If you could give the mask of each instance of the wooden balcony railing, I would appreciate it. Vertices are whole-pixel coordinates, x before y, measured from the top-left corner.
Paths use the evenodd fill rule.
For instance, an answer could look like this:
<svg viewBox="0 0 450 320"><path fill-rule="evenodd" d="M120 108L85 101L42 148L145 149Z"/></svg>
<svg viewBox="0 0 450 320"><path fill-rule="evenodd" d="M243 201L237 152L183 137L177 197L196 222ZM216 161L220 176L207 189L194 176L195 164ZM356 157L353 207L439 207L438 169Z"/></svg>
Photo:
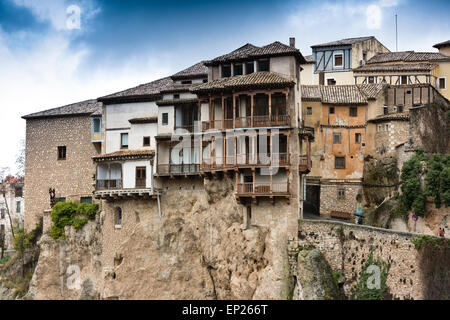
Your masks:
<svg viewBox="0 0 450 320"><path fill-rule="evenodd" d="M290 115L263 115L261 116L253 116L253 122L251 117L240 117L235 119L231 119L208 121L202 121L202 130L205 131L211 129L217 129L219 130L237 128L264 127L271 126L290 126Z"/></svg>
<svg viewBox="0 0 450 320"><path fill-rule="evenodd" d="M181 175L186 174L195 174L199 173L200 169L200 165L198 164L158 164L157 167L157 174L173 174L177 175L177 174Z"/></svg>
<svg viewBox="0 0 450 320"><path fill-rule="evenodd" d="M99 179L100 180L96 180L96 189L99 190L118 189L122 188L122 180L120 179L109 180Z"/></svg>
<svg viewBox="0 0 450 320"><path fill-rule="evenodd" d="M253 194L258 195L285 194L289 193L289 186L288 182L274 182L270 183L270 182L266 183L256 182L255 183L251 182L246 182L242 183L237 183L237 194L243 194L247 195L248 194L252 195Z"/></svg>
<svg viewBox="0 0 450 320"><path fill-rule="evenodd" d="M262 156L263 155L243 154L237 154L236 157L232 156L227 156L224 158L203 158L202 169L214 169L234 167L245 166L284 166L289 165L289 154L285 153L273 153L272 155Z"/></svg>
<svg viewBox="0 0 450 320"><path fill-rule="evenodd" d="M304 155L299 157L299 171L302 172L308 172L311 170L312 164L311 158L306 155Z"/></svg>

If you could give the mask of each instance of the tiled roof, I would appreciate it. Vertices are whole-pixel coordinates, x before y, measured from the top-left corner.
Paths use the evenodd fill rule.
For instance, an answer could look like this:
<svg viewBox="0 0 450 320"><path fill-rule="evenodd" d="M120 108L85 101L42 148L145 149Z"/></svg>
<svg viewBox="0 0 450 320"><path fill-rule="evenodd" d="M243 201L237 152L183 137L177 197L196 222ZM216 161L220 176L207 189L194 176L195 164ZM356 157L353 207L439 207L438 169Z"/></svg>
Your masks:
<svg viewBox="0 0 450 320"><path fill-rule="evenodd" d="M283 77L277 74L268 72L259 72L255 73L227 78L223 78L217 79L199 86L192 88L191 91L195 93L199 92L218 91L226 90L235 88L244 89L269 88L282 88L292 86L296 83Z"/></svg>
<svg viewBox="0 0 450 320"><path fill-rule="evenodd" d="M314 85L302 85L301 88L302 100L309 101L322 101L323 103L334 104L367 104L369 99L375 99L377 94L382 90L382 86L375 84L367 84L363 85L336 85L332 86Z"/></svg>
<svg viewBox="0 0 450 320"><path fill-rule="evenodd" d="M304 57L306 61L306 63L314 63L315 61L313 59L312 55L306 55L308 56L304 56Z"/></svg>
<svg viewBox="0 0 450 320"><path fill-rule="evenodd" d="M301 94L302 100L317 101L321 101L322 97L321 93L320 86L316 85L302 85L301 88Z"/></svg>
<svg viewBox="0 0 450 320"><path fill-rule="evenodd" d="M170 106L174 105L187 104L198 103L198 99L194 98L190 99L174 99L160 100L155 103L159 106Z"/></svg>
<svg viewBox="0 0 450 320"><path fill-rule="evenodd" d="M171 76L172 80L179 80L183 79L200 78L207 77L208 69L208 67L204 64L205 62L206 61L202 61L181 71Z"/></svg>
<svg viewBox="0 0 450 320"><path fill-rule="evenodd" d="M373 123L382 122L395 120L400 121L408 121L409 119L409 114L405 112L401 113L396 113L384 115L377 116L376 118L370 119L369 118L368 122L375 122Z"/></svg>
<svg viewBox="0 0 450 320"><path fill-rule="evenodd" d="M450 40L446 40L448 41L441 42L434 45L433 47L438 49L441 48L439 47L450 46Z"/></svg>
<svg viewBox="0 0 450 320"><path fill-rule="evenodd" d="M368 40L375 39L375 37L373 36L367 36L365 37L361 37L351 38L341 39L341 40L324 43L311 46L311 48L322 47L335 46L348 45L352 45L352 44Z"/></svg>
<svg viewBox="0 0 450 320"><path fill-rule="evenodd" d="M122 98L139 98L148 97L146 98L157 96L159 95L161 90L168 87L172 85L173 81L170 77L166 77L161 79L144 84L112 94L102 97L97 100L101 101L108 102L108 101Z"/></svg>
<svg viewBox="0 0 450 320"><path fill-rule="evenodd" d="M262 57L276 56L285 55L294 55L300 58L300 63L305 63L304 57L301 54L299 50L290 46L284 44L278 41L273 42L273 43L260 47L254 45L249 43L229 53L215 58L207 62L206 61L206 65L216 65L223 62L227 62L238 61L246 59Z"/></svg>
<svg viewBox="0 0 450 320"><path fill-rule="evenodd" d="M120 150L122 151L117 151L112 153L104 154L92 157L92 159L96 162L106 161L111 160L122 159L126 158L127 159L137 159L148 158L154 156L155 152L154 150Z"/></svg>
<svg viewBox="0 0 450 320"><path fill-rule="evenodd" d="M435 64L427 63L408 63L406 64L373 64L361 66L353 70L355 72L388 72L392 71L399 72L406 72L410 71L415 72L424 71L428 71L432 70L435 66Z"/></svg>
<svg viewBox="0 0 450 320"><path fill-rule="evenodd" d="M396 52L382 53L375 56L368 60L367 64L383 63L390 62L421 62L425 61L446 60L450 60L450 56L445 55L441 53L429 52L423 52L405 51L403 52Z"/></svg>
<svg viewBox="0 0 450 320"><path fill-rule="evenodd" d="M88 100L67 105L60 107L38 112L23 116L23 119L45 118L52 117L57 117L75 115L94 115L101 114L102 104L93 99Z"/></svg>

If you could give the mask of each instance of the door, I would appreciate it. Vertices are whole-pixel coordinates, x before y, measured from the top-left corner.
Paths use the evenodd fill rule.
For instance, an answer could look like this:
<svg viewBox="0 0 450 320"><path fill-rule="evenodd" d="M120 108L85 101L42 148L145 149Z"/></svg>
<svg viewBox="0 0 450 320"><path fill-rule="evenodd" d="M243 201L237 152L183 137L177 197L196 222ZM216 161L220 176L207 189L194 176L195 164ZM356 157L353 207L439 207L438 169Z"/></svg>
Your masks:
<svg viewBox="0 0 450 320"><path fill-rule="evenodd" d="M136 167L136 188L145 188L146 186L146 167Z"/></svg>

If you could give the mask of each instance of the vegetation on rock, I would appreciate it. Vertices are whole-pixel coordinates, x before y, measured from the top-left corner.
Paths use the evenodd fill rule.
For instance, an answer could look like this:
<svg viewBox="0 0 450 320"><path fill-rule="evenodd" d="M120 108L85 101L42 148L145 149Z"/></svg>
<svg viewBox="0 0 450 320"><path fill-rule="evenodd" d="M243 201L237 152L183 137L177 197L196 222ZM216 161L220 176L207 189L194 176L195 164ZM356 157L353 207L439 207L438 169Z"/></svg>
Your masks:
<svg viewBox="0 0 450 320"><path fill-rule="evenodd" d="M99 208L97 204L90 204L84 203L80 204L73 202L58 202L53 208L51 213L51 217L53 224L49 232L50 236L55 239L65 238L65 233L64 228L67 226L73 226L77 231L81 229L89 220L94 220Z"/></svg>

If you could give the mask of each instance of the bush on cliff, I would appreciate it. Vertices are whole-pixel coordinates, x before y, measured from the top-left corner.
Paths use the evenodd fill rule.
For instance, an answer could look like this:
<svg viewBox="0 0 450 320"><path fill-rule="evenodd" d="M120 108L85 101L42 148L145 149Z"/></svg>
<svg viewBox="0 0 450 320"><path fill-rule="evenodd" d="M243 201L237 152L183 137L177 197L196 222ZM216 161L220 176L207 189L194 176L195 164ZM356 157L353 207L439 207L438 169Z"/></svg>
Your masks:
<svg viewBox="0 0 450 320"><path fill-rule="evenodd" d="M64 238L65 236L64 228L67 226L72 226L78 231L87 223L89 219L94 220L99 208L97 204L88 204L86 203L80 204L73 202L58 202L53 208L51 213L51 217L53 224L48 234L55 239Z"/></svg>

